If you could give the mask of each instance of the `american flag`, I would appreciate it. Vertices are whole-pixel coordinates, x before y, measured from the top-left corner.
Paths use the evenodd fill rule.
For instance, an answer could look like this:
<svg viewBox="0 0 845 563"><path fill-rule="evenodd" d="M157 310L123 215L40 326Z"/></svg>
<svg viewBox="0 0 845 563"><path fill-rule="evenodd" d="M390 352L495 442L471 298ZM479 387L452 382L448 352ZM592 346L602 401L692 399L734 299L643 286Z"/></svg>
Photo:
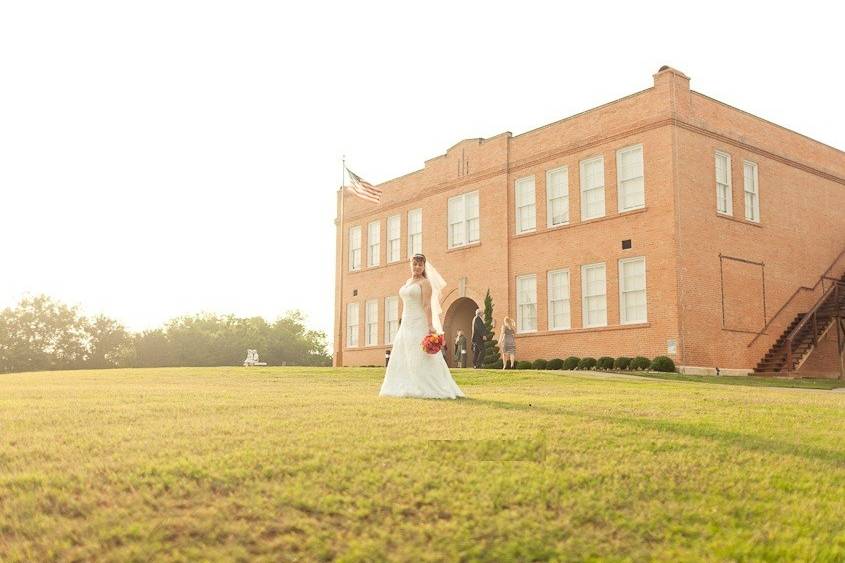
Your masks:
<svg viewBox="0 0 845 563"><path fill-rule="evenodd" d="M360 198L373 203L379 203L382 194L382 190L375 187L371 184L357 175L347 168L346 167L346 172L350 181L350 185L346 187L350 192Z"/></svg>

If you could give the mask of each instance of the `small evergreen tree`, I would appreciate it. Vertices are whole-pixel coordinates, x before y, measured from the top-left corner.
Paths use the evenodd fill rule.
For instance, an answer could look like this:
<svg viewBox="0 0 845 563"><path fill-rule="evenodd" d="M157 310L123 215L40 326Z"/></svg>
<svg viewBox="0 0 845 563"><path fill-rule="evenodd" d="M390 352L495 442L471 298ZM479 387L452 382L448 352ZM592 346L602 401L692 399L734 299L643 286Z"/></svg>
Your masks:
<svg viewBox="0 0 845 563"><path fill-rule="evenodd" d="M488 288L484 301L484 307L483 318L489 339L484 342L484 351L482 367L490 369L500 369L503 365L493 328L493 304L489 289Z"/></svg>

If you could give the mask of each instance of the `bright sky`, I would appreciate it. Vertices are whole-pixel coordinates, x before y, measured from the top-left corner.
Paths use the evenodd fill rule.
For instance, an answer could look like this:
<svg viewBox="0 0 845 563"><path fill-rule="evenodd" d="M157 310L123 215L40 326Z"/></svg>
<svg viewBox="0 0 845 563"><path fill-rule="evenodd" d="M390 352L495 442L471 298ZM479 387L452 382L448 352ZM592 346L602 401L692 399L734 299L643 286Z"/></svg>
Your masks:
<svg viewBox="0 0 845 563"><path fill-rule="evenodd" d="M461 139L529 130L651 86L653 72L666 63L691 76L691 88L841 149L845 149L842 4L804 1L784 11L771 2L748 8L742 2L624 2L415 2L106 1L42 2L29 0L0 4L0 307L14 304L25 294L45 293L92 314L105 313L134 330L156 327L174 316L202 311L274 318L296 307L331 338L334 305L335 199L343 153L354 171L374 184L418 169Z"/></svg>

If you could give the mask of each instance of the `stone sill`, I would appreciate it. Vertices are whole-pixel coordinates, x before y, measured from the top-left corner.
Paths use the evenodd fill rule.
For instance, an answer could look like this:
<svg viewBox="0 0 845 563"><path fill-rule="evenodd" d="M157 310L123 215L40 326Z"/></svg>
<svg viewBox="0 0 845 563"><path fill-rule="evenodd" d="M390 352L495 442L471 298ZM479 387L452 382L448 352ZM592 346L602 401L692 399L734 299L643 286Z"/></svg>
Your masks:
<svg viewBox="0 0 845 563"><path fill-rule="evenodd" d="M636 324L614 325L599 327L582 328L555 330L551 330L530 332L516 333L517 338L527 337L549 336L575 334L598 332L649 328L651 323L638 323Z"/></svg>
<svg viewBox="0 0 845 563"><path fill-rule="evenodd" d="M451 248L447 248L447 254L449 253L458 252L479 247L481 246L481 241Z"/></svg>
<svg viewBox="0 0 845 563"><path fill-rule="evenodd" d="M523 233L516 233L511 235L511 239L520 239L540 235L551 232L563 231L587 225L591 225L603 222L644 213L650 208L647 207L640 208L602 217L576 222L571 222L564 224Z"/></svg>
<svg viewBox="0 0 845 563"><path fill-rule="evenodd" d="M755 222L744 219L738 218L731 215L723 214L725 213L716 212L716 216L719 218L724 219L735 222L741 224L758 228L763 228L763 225L758 222Z"/></svg>

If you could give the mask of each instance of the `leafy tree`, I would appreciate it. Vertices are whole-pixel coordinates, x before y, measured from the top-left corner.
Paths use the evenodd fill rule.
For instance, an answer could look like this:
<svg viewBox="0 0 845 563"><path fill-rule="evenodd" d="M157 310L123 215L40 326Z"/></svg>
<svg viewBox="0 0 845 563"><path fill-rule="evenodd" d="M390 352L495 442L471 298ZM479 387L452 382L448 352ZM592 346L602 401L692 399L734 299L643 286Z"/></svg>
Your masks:
<svg viewBox="0 0 845 563"><path fill-rule="evenodd" d="M125 349L130 338L124 327L117 322L101 315L92 320L86 321L84 326L88 337L88 350L86 362L86 367L95 368L106 368L121 367Z"/></svg>
<svg viewBox="0 0 845 563"><path fill-rule="evenodd" d="M117 322L104 316L87 319L81 316L76 309L51 300L45 296L23 299L18 306L0 311L0 372L86 368L238 365L243 361L247 349L258 349L262 360L271 365L331 365L331 358L327 351L325 333L307 329L304 316L298 311L290 312L270 325L262 317L243 318L205 314L175 318L159 329L130 334Z"/></svg>
<svg viewBox="0 0 845 563"><path fill-rule="evenodd" d="M0 316L0 372L69 369L84 367L87 350L87 338L84 321L75 307L68 307L43 295L25 298L14 308L5 308Z"/></svg>

